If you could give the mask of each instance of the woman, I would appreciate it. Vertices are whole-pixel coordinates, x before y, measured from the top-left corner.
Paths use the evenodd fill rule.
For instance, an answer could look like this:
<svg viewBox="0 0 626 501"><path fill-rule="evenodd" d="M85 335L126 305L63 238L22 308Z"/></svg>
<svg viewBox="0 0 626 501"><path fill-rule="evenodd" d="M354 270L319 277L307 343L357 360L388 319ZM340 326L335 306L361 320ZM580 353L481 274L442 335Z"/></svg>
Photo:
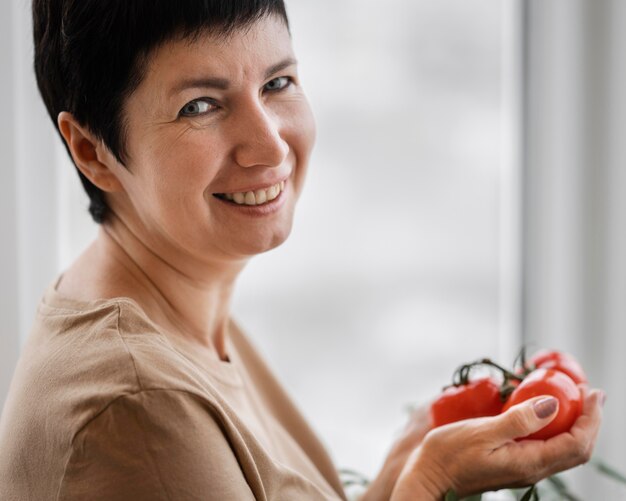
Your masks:
<svg viewBox="0 0 626 501"><path fill-rule="evenodd" d="M47 289L16 371L0 424L0 498L12 500L80 499L147 500L346 499L330 457L248 339L229 316L230 303L236 278L250 257L280 245L290 233L295 204L302 190L316 128L299 80L282 0L149 0L34 0L35 69L42 96L75 164L91 201L90 212L101 229L95 242ZM451 487L463 494L500 487L525 485L589 459L600 423L602 392L585 390L585 412L570 432L545 442L515 442L546 425L556 415L556 400L540 397L496 417L461 422L431 431L424 412L416 412L392 447L378 476L364 495L363 500L437 500Z"/></svg>

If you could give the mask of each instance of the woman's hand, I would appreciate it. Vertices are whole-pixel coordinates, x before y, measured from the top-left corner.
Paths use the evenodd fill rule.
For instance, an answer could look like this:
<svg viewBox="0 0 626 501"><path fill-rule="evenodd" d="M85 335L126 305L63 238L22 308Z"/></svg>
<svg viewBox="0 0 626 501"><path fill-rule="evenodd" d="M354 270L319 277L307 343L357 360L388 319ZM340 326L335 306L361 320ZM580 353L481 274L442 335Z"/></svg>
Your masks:
<svg viewBox="0 0 626 501"><path fill-rule="evenodd" d="M521 487L533 484L553 474L587 462L591 457L600 425L604 395L602 391L582 388L584 400L583 413L569 432L558 435L546 441L527 440L515 441L543 428L555 417L557 409L552 398L538 397L513 407L499 416L467 420L440 427L429 432L423 442L410 456L398 478L391 496L391 501L440 500L449 489L453 489L461 496L508 487Z"/></svg>
<svg viewBox="0 0 626 501"><path fill-rule="evenodd" d="M389 500L392 492L399 476L411 455L419 446L426 435L432 428L429 409L431 403L427 403L416 408L412 411L408 421L403 430L401 430L394 442L385 460L380 472L370 485L359 501L376 501Z"/></svg>

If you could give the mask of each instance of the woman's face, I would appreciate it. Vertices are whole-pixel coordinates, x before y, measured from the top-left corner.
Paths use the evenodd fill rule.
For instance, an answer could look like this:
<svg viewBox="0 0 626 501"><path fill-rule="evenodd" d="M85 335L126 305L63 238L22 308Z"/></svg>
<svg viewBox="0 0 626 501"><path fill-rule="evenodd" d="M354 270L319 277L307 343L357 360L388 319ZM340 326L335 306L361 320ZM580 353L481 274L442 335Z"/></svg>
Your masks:
<svg viewBox="0 0 626 501"><path fill-rule="evenodd" d="M203 36L194 41L185 40L168 42L152 54L143 80L124 107L128 158L125 169L119 164L116 173L124 191L110 194L109 200L112 210L126 222L136 234L155 250L159 248L205 259L249 256L274 248L286 239L291 229L295 204L301 192L315 135L314 120L299 81L290 36L282 20L271 15L225 39Z"/></svg>

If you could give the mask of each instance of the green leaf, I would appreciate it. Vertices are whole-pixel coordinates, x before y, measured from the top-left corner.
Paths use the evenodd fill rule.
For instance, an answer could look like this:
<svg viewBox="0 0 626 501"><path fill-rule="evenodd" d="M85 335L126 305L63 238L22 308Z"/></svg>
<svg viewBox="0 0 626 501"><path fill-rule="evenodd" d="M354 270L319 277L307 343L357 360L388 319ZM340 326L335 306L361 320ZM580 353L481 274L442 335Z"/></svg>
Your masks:
<svg viewBox="0 0 626 501"><path fill-rule="evenodd" d="M370 480L362 474L355 470L347 468L341 468L337 470L344 488L357 484L365 487L370 484Z"/></svg>
<svg viewBox="0 0 626 501"><path fill-rule="evenodd" d="M567 490L567 486L565 482L562 479L555 475L552 476L547 478L547 481L555 487L558 491Z"/></svg>
<svg viewBox="0 0 626 501"><path fill-rule="evenodd" d="M367 485L362 482L357 480L345 480L343 481L342 482L342 486L345 488L349 487L353 485L357 485L365 487Z"/></svg>
<svg viewBox="0 0 626 501"><path fill-rule="evenodd" d="M605 463L601 460L597 458L593 458L590 462L599 472L611 478L616 481L621 483L626 484L626 476Z"/></svg>
<svg viewBox="0 0 626 501"><path fill-rule="evenodd" d="M444 501L481 501L482 499L482 494L479 494L467 497L462 498L462 500L460 499L454 490L451 489L446 492L444 499Z"/></svg>
<svg viewBox="0 0 626 501"><path fill-rule="evenodd" d="M459 501L459 498L455 491L451 489L450 490L449 489L445 495L444 500L445 501Z"/></svg>
<svg viewBox="0 0 626 501"><path fill-rule="evenodd" d="M536 485L532 485L524 494L520 501L535 501L539 499L537 494Z"/></svg>

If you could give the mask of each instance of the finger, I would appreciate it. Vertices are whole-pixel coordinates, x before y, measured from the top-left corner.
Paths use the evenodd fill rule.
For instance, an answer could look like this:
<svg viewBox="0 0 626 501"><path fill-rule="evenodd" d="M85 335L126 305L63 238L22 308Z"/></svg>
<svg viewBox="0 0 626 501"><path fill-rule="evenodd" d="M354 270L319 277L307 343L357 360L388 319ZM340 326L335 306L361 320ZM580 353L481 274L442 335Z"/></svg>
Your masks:
<svg viewBox="0 0 626 501"><path fill-rule="evenodd" d="M411 431L417 433L424 435L432 428L432 417L430 411L430 404L426 405L422 405L415 409L407 425L406 429Z"/></svg>
<svg viewBox="0 0 626 501"><path fill-rule="evenodd" d="M419 433L423 437L432 427L432 422L430 410L432 402L428 401L417 404L411 406L408 417L403 427L395 432L394 437L395 438L409 434Z"/></svg>
<svg viewBox="0 0 626 501"><path fill-rule="evenodd" d="M582 415L578 418L568 433L578 440L595 440L599 431L600 425L602 418L602 410L605 398L604 392L600 390L593 390L586 393L583 403Z"/></svg>
<svg viewBox="0 0 626 501"><path fill-rule="evenodd" d="M422 441L424 437L433 427L432 418L430 411L430 401L414 407L403 429L398 431L395 435L395 439L401 439L409 442L410 447L416 447Z"/></svg>
<svg viewBox="0 0 626 501"><path fill-rule="evenodd" d="M557 399L549 395L543 395L528 400L512 407L502 414L491 418L490 435L497 441L509 441L518 438L525 437L540 430L546 426L554 419L557 414L559 403Z"/></svg>
<svg viewBox="0 0 626 501"><path fill-rule="evenodd" d="M603 390L599 389L593 389L583 392L583 414L592 414L601 413L603 407L606 399L606 394Z"/></svg>
<svg viewBox="0 0 626 501"><path fill-rule="evenodd" d="M591 452L595 444L599 431L602 418L603 407L605 399L605 393L600 390L594 390L589 392L588 396L584 399L583 406L583 412L571 428L570 433L573 437Z"/></svg>
<svg viewBox="0 0 626 501"><path fill-rule="evenodd" d="M541 456L542 462L548 469L548 474L552 474L586 463L591 457L599 431L602 414L602 402L604 398L603 392L598 390L592 390L585 399L583 413L574 424L570 431L556 436L545 442Z"/></svg>

